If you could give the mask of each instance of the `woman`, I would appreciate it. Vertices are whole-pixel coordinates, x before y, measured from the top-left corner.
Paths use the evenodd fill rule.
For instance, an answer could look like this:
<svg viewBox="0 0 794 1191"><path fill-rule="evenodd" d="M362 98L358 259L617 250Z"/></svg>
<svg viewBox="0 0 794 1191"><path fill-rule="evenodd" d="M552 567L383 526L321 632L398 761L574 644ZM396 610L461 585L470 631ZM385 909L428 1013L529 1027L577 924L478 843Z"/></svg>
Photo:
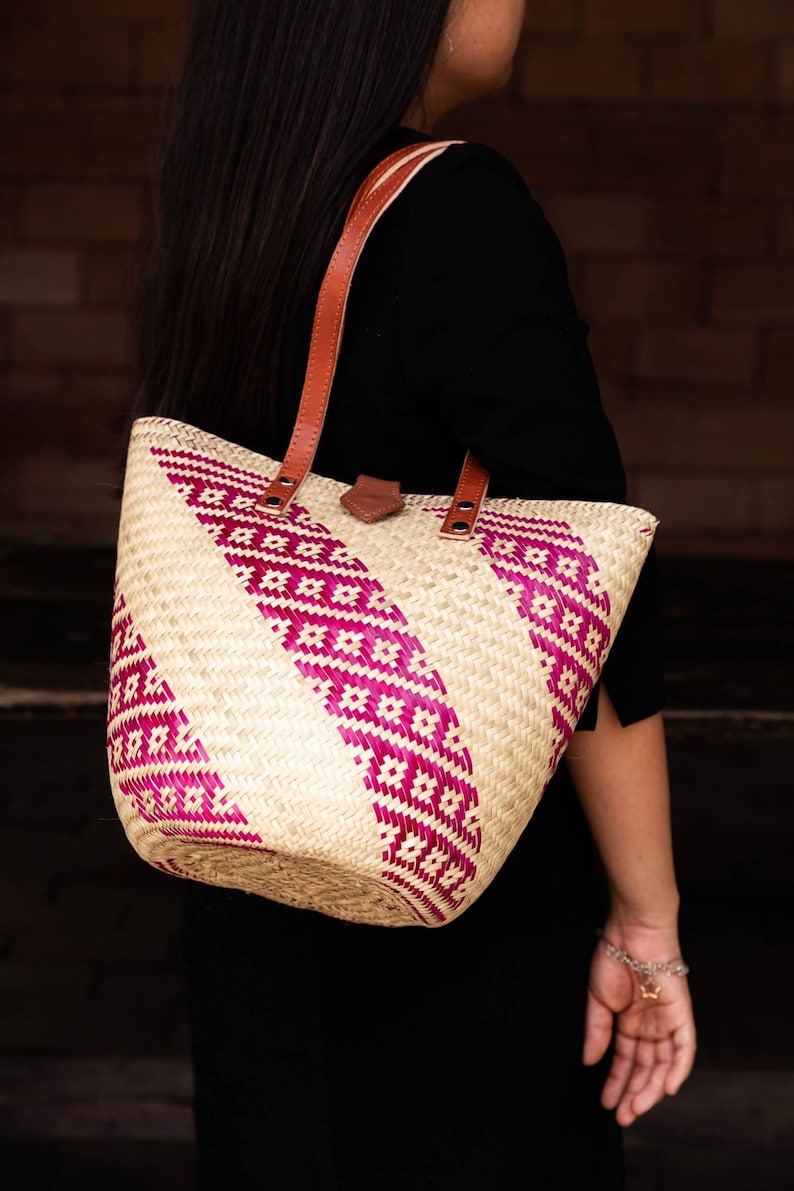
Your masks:
<svg viewBox="0 0 794 1191"><path fill-rule="evenodd" d="M681 1086L694 1064L695 1034L686 976L636 971L638 963L678 958L678 899L671 847L654 553L650 555L604 673L541 805L502 871L465 915L440 930L391 930L342 922L230 890L185 883L186 989L195 1080L198 1187L203 1191L331 1191L624 1187L621 1130ZM370 168L398 147L430 140L441 116L509 80L525 4L512 0L196 0L183 74L176 89L159 185L156 233L147 261L140 305L138 393L129 413L172 415L277 458L283 457L298 405L316 294L354 192ZM428 165L381 220L366 247L353 282L342 350L315 470L352 483L360 472L400 479L404 491L452 492L467 446L490 472L492 495L624 501L626 482L556 238L516 169L486 145L462 143Z"/></svg>

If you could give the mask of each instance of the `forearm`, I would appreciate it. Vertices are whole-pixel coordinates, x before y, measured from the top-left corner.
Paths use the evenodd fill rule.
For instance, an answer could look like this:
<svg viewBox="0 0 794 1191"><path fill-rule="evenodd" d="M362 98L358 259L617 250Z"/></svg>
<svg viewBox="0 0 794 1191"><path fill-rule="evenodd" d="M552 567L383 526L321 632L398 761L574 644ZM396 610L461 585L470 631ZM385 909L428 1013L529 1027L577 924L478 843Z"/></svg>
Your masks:
<svg viewBox="0 0 794 1191"><path fill-rule="evenodd" d="M674 867L670 814L669 781L663 719L660 713L623 728L605 690L601 687L596 730L575 733L566 753L566 761L603 865L611 893L611 920L650 929L667 927L676 920L679 900Z"/></svg>

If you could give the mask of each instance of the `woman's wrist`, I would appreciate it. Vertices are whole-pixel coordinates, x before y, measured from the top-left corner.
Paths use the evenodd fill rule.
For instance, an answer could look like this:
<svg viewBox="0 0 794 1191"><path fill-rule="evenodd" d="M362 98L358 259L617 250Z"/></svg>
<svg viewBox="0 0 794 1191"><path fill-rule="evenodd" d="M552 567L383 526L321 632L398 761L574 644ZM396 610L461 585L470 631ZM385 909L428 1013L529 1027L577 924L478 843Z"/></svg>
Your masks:
<svg viewBox="0 0 794 1191"><path fill-rule="evenodd" d="M645 963L663 963L681 958L681 954L677 918L674 917L667 922L649 926L628 922L609 916L598 932L601 947L609 944L610 948L624 952L636 960Z"/></svg>
<svg viewBox="0 0 794 1191"><path fill-rule="evenodd" d="M612 894L607 918L617 929L631 931L667 931L677 929L680 906L680 898L677 889L673 889L664 898L655 900L652 907L630 902Z"/></svg>
<svg viewBox="0 0 794 1191"><path fill-rule="evenodd" d="M624 935L619 943L616 936L611 938L606 928L599 931L599 943L610 960L625 966L636 974L642 999L657 1001L663 991L662 976L684 977L688 975L689 967L681 956L676 933L654 932L651 939L647 931L634 943ZM653 948L659 948L657 954L653 956Z"/></svg>
<svg viewBox="0 0 794 1191"><path fill-rule="evenodd" d="M634 914L610 911L599 933L614 946L643 961L665 961L676 957L679 953L679 934L677 909L667 912L657 911L652 915L647 914L640 917Z"/></svg>

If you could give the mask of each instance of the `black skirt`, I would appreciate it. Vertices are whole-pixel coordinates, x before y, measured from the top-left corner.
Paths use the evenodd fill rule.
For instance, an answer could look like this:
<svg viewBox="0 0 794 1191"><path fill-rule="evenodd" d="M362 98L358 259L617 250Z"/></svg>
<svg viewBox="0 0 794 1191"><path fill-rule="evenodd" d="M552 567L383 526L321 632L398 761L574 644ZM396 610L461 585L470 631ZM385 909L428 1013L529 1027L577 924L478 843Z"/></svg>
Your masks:
<svg viewBox="0 0 794 1191"><path fill-rule="evenodd" d="M184 937L186 992L194 1071L198 1191L493 1191L531 1187L536 1191L620 1191L625 1187L621 1129L599 1102L610 1056L593 1069L581 1065L587 973L602 909L602 885L590 834L566 771L561 767L514 851L492 884L461 918L441 928L385 928L352 924L283 906L249 894L186 882Z"/></svg>

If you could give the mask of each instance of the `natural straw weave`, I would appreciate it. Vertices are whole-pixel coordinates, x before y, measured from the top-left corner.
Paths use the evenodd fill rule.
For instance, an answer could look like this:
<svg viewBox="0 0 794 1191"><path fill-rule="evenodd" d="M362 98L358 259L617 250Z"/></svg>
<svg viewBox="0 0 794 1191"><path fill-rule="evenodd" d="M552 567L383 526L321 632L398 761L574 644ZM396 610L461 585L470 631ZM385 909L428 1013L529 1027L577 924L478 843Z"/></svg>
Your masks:
<svg viewBox="0 0 794 1191"><path fill-rule="evenodd" d="M129 443L119 528L112 628L107 746L112 795L129 842L145 861L171 874L246 891L341 918L375 924L440 926L458 917L490 884L529 821L558 763L608 654L655 533L657 518L644 510L612 503L486 499L470 541L447 540L438 534L451 497L409 494L404 511L371 525L358 520L339 503L346 486L310 473L287 513L277 518L256 504L280 463L176 420L146 416L135 421Z"/></svg>

